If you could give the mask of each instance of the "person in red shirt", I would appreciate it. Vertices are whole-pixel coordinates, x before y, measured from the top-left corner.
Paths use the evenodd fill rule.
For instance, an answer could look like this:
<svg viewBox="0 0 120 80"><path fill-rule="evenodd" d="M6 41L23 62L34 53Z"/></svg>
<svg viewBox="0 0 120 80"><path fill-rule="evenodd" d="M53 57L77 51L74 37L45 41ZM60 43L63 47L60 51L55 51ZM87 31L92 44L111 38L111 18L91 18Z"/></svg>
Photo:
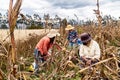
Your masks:
<svg viewBox="0 0 120 80"><path fill-rule="evenodd" d="M51 54L48 52L50 48L54 45L54 41L56 36L60 36L60 34L55 30L51 30L48 34L41 39L40 40L37 44L34 51L34 70L38 69L38 64L39 60L41 62L47 61L46 60ZM56 44L55 43L55 45L56 45ZM58 45L57 46L58 48ZM59 46L59 48L60 48L60 47Z"/></svg>

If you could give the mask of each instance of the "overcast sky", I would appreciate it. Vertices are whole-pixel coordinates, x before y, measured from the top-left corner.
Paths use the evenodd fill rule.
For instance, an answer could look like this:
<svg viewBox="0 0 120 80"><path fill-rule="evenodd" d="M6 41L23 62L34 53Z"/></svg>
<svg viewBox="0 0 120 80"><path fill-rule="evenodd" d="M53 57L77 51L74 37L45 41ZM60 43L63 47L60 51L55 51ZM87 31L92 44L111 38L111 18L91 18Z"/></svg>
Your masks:
<svg viewBox="0 0 120 80"><path fill-rule="evenodd" d="M93 9L97 9L96 4L96 0L23 0L22 6L21 9L22 9L21 12L25 14L32 14L36 13L40 15L41 17L45 14L43 13L49 13L51 17L53 17L57 14L59 16L63 18L65 17L69 19L72 18L76 19L75 15L73 14L75 14L79 17L80 21L82 19L94 19L96 18L94 13L93 10ZM100 8L102 15L107 15L111 14L109 15L116 17L118 19L119 16L120 18L120 0L100 0ZM1 13L5 13L8 8L9 4L9 0L0 0L0 11ZM17 0L13 0L15 1Z"/></svg>

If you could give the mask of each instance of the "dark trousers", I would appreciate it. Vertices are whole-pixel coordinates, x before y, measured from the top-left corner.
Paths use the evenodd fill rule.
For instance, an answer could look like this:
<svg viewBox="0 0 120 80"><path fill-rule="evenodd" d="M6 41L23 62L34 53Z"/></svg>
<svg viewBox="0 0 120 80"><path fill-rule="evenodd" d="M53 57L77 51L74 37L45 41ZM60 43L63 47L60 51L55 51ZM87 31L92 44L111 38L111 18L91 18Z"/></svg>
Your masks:
<svg viewBox="0 0 120 80"><path fill-rule="evenodd" d="M43 57L42 55L41 57L41 53L38 49L34 49L34 55L35 63L34 61L35 65L34 63L34 69L38 69L38 64L39 62L43 63L45 61Z"/></svg>
<svg viewBox="0 0 120 80"><path fill-rule="evenodd" d="M41 56L41 52L37 49L35 49L34 52L34 57L36 60L42 62L40 61L44 62L45 61L42 55Z"/></svg>

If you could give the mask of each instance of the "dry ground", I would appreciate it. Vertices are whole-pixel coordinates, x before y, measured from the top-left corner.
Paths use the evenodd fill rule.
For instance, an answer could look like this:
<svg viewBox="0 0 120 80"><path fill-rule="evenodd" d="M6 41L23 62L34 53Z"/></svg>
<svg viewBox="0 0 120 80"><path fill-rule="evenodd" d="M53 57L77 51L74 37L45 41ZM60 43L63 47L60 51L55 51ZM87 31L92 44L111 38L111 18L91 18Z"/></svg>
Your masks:
<svg viewBox="0 0 120 80"><path fill-rule="evenodd" d="M23 30L17 30L17 28L14 32L15 36L15 40L24 40L28 37L29 37L30 34L35 34L40 35L45 33L45 29L44 31L44 29L40 29L28 30L27 29ZM11 33L9 33L9 29L0 29L0 41L3 41L5 38L5 41L10 41L10 35L9 37L7 36ZM49 30L46 31L47 33Z"/></svg>

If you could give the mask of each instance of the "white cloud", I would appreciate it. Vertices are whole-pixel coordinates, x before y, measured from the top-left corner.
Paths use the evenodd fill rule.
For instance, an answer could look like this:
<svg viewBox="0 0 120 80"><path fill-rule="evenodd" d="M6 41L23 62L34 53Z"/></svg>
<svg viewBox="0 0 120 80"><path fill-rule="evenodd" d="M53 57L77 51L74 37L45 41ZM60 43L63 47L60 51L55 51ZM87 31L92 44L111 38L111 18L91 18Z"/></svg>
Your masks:
<svg viewBox="0 0 120 80"><path fill-rule="evenodd" d="M0 0L0 12L3 14L5 14L9 6L9 0L4 1L6 0Z"/></svg>
<svg viewBox="0 0 120 80"><path fill-rule="evenodd" d="M120 4L119 5L120 1L115 1L117 2L109 2L103 5L101 5L101 8L100 8L104 16L105 15L109 15L113 16L117 18L120 17L120 6L119 8Z"/></svg>
<svg viewBox="0 0 120 80"><path fill-rule="evenodd" d="M73 18L75 19L74 13L75 14L80 18L78 19L95 19L95 15L93 11L93 9L97 9L96 5L96 1L98 0L69 0L71 1L65 0L23 0L22 7L21 6L22 11L20 12L27 14L31 14L38 13L42 18L44 14L45 13L49 13L51 17L54 17L56 14L61 17L64 18L64 17L69 18ZM109 14L117 18L120 16L119 13L120 15L120 3L119 5L120 1L118 0L100 0L100 9L102 13L102 15L109 15ZM4 12L8 9L9 5L9 0L0 0L0 5L3 5L1 6L0 7L0 12Z"/></svg>
<svg viewBox="0 0 120 80"><path fill-rule="evenodd" d="M46 2L48 1L42 0L23 0L23 6L21 7L26 8L24 7L29 8L34 8L34 9L47 7L51 7L50 3Z"/></svg>
<svg viewBox="0 0 120 80"><path fill-rule="evenodd" d="M9 5L9 0L4 1L6 0L0 0L0 9L8 9Z"/></svg>

